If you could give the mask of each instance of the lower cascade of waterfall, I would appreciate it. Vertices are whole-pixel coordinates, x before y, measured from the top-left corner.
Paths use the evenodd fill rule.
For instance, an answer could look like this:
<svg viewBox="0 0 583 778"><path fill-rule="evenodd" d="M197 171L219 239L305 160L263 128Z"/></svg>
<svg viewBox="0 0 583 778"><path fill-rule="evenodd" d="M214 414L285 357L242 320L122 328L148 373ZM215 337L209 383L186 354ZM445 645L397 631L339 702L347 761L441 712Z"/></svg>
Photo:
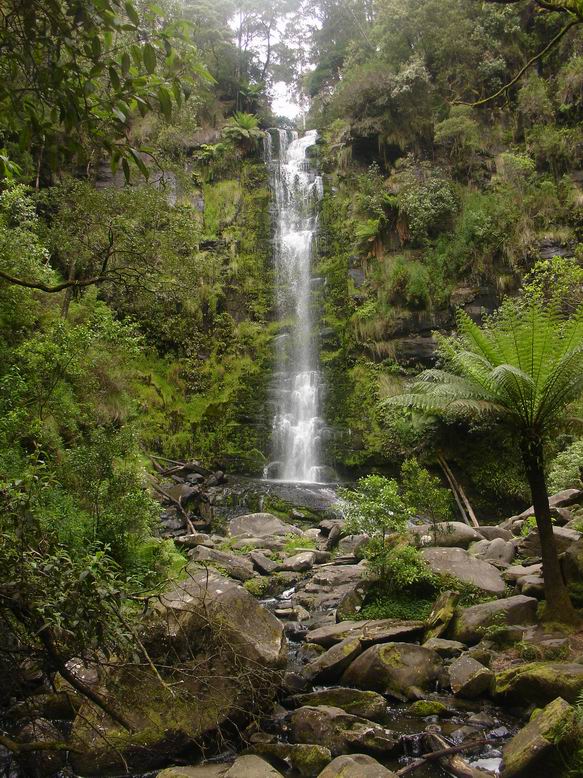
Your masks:
<svg viewBox="0 0 583 778"><path fill-rule="evenodd" d="M279 322L285 323L285 331L276 338L276 371L274 375L273 398L272 460L265 468L264 477L290 481L316 483L334 480L333 471L321 463L321 445L326 425L320 414L324 387L319 365L319 352L317 339L316 290L318 279L312 279L312 262L318 227L318 204L323 192L322 180L309 165L308 149L316 143L318 133L311 131L299 138L296 132L276 130L266 136L265 155L271 178L275 227L274 259Z"/></svg>

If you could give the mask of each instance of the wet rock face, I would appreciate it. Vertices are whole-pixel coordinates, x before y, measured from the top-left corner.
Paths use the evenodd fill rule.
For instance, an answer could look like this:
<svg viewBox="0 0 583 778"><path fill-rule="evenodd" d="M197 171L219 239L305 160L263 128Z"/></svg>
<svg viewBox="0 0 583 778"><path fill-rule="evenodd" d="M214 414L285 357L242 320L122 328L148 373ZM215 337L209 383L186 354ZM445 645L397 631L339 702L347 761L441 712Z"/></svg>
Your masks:
<svg viewBox="0 0 583 778"><path fill-rule="evenodd" d="M530 778L536 775L554 775L561 775L565 764L565 758L575 747L574 728L575 710L563 699L559 697L550 703L541 711L505 745L503 751L502 778Z"/></svg>
<svg viewBox="0 0 583 778"><path fill-rule="evenodd" d="M342 682L360 689L376 691L400 700L417 699L422 696L421 692L434 688L442 674L442 660L436 652L414 644L400 643L387 643L370 647L353 662L343 676Z"/></svg>

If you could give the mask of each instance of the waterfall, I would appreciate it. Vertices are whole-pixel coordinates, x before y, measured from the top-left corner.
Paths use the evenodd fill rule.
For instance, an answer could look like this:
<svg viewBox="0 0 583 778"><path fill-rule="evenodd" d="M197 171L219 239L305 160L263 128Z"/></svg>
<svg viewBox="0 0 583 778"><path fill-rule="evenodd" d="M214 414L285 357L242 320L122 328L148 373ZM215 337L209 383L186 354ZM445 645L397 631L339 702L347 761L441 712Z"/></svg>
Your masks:
<svg viewBox="0 0 583 778"><path fill-rule="evenodd" d="M317 141L317 132L311 131L299 138L296 132L276 130L277 149L273 149L271 134L265 144L265 158L270 170L275 228L274 257L278 317L285 330L276 339L276 365L274 393L274 413L272 431L272 460L265 469L264 477L299 482L318 482L329 469L323 467L320 461L320 445L324 423L320 413L323 385L319 364L316 323L311 268L318 225L318 204L323 192L322 179L311 169L306 152Z"/></svg>

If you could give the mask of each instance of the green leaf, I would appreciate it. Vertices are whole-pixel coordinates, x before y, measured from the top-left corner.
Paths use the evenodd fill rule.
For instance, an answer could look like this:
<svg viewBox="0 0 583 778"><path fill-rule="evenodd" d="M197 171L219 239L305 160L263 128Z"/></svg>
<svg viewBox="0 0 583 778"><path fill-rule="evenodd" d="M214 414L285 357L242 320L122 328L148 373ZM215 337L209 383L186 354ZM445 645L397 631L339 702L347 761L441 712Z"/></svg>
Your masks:
<svg viewBox="0 0 583 778"><path fill-rule="evenodd" d="M122 167L126 183L130 183L130 167L127 159L124 157L122 160Z"/></svg>
<svg viewBox="0 0 583 778"><path fill-rule="evenodd" d="M139 152L133 148L129 149L131 155L140 171L146 180L149 178L149 171L142 158Z"/></svg>
<svg viewBox="0 0 583 778"><path fill-rule="evenodd" d="M157 61L156 52L154 48L151 44L147 43L143 48L143 58L146 69L149 74L155 73Z"/></svg>
<svg viewBox="0 0 583 778"><path fill-rule="evenodd" d="M113 88L118 92L121 88L121 82L118 74L116 70L113 66L110 66L108 70L111 84Z"/></svg>
<svg viewBox="0 0 583 778"><path fill-rule="evenodd" d="M170 119L172 114L172 101L170 93L166 88L161 86L158 90L158 97L160 105L161 110L166 119Z"/></svg>
<svg viewBox="0 0 583 778"><path fill-rule="evenodd" d="M123 76L125 77L128 75L131 65L131 60L129 54L126 52L124 52L121 58L121 67Z"/></svg>
<svg viewBox="0 0 583 778"><path fill-rule="evenodd" d="M125 6L126 12L130 20L135 26L139 26L140 21L139 16L135 8L131 2L126 2Z"/></svg>

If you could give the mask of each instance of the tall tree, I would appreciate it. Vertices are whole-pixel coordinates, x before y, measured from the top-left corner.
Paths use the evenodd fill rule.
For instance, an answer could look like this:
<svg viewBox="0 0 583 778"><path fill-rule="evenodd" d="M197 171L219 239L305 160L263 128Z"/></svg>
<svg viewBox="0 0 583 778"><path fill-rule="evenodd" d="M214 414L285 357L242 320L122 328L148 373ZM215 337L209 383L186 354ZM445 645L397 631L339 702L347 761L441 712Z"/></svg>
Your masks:
<svg viewBox="0 0 583 778"><path fill-rule="evenodd" d="M561 573L553 531L545 473L544 441L564 418L569 405L580 397L583 390L583 305L566 320L555 306L548 306L542 299L534 299L524 306L510 303L504 306L495 322L481 328L462 312L458 314L458 337L442 341L441 352L447 362L447 369L433 369L423 372L414 382L409 393L388 399L389 403L406 405L424 412L461 414L471 418L491 415L517 436L530 489L541 546L548 617L571 623L577 619Z"/></svg>

